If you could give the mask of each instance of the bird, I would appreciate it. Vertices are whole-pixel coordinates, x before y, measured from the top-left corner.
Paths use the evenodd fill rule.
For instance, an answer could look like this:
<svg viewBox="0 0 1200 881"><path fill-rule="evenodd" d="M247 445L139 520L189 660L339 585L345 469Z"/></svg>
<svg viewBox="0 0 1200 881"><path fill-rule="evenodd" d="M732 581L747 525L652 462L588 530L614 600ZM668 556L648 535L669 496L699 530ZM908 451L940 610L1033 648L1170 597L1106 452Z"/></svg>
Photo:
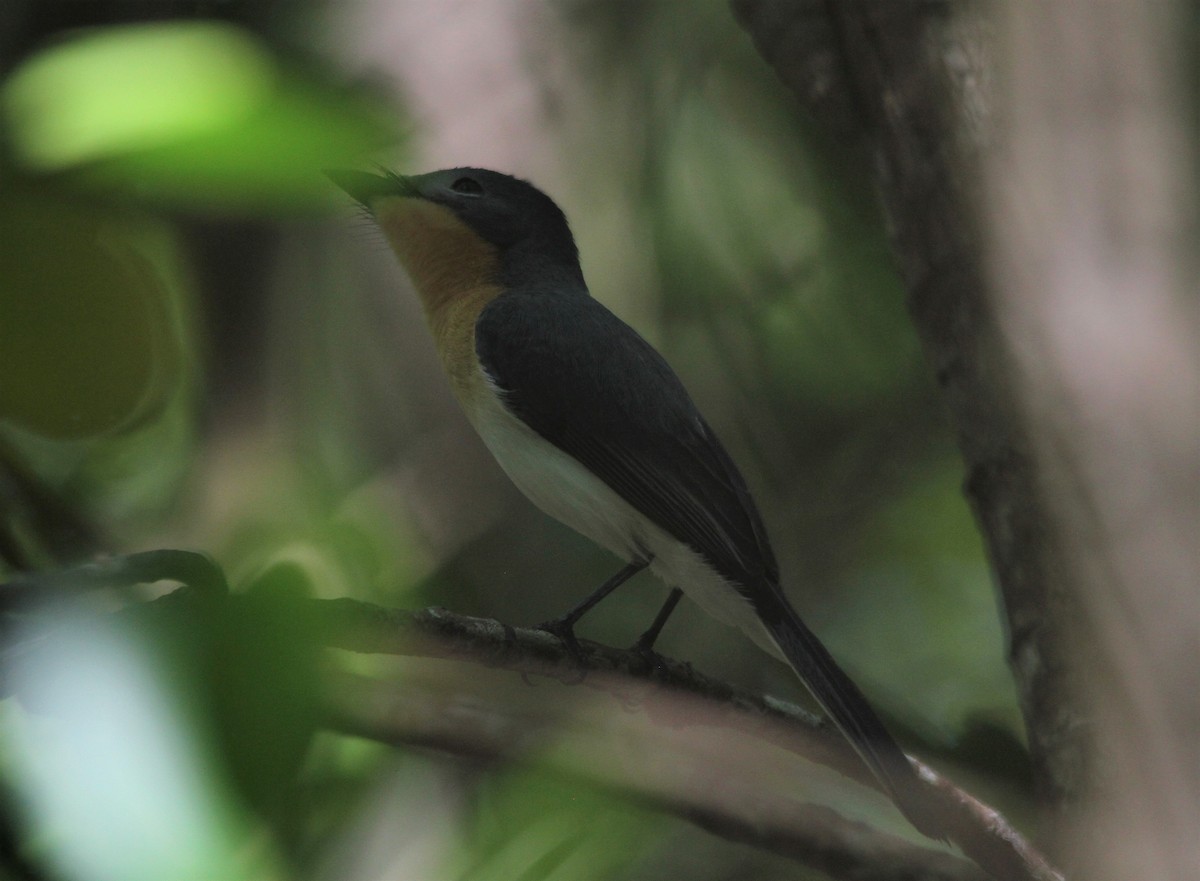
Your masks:
<svg viewBox="0 0 1200 881"><path fill-rule="evenodd" d="M865 697L787 600L767 531L744 478L672 368L645 339L590 294L566 215L550 197L526 180L483 168L459 167L415 175L340 170L325 173L370 215L414 285L452 390L470 423L509 478L537 507L625 561L625 567L549 628L570 641L578 618L623 582L646 567L672 588L668 600L638 645L649 649L683 593L713 617L737 628L768 652L790 665L912 825L930 838L946 839L938 813L907 757Z"/></svg>

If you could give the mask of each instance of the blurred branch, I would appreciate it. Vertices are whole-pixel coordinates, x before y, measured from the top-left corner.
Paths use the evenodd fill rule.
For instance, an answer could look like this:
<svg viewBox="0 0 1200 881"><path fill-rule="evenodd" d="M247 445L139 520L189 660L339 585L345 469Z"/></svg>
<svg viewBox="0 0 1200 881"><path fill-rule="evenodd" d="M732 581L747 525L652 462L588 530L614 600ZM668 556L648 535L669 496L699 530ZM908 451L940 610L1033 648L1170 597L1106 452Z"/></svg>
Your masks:
<svg viewBox="0 0 1200 881"><path fill-rule="evenodd" d="M336 673L323 691L329 720L339 730L385 741L428 746L455 753L511 759L556 756L559 767L688 818L721 835L793 856L839 877L911 878L897 867L921 867L916 877L965 878L979 877L946 853L923 849L816 809L796 807L794 761L780 766L778 757L801 757L878 790L878 783L835 727L790 704L707 677L686 664L634 649L620 650L582 641L573 649L547 632L454 614L438 607L411 613L348 599L298 600L296 626L325 646L356 652L460 662L434 665L443 670L466 670L458 680L443 678L424 690L414 675L393 683ZM32 607L42 596L61 595L77 579L85 588L173 580L191 585L147 603L130 605L120 614L142 625L173 625L164 632L190 632L197 613L228 602L226 617L254 613L261 591L227 595L223 574L206 555L162 549L39 576L0 589L22 599L12 609ZM976 863L1003 881L1054 881L1060 877L1003 817L914 758L931 803L939 805L946 834ZM478 690L491 671L517 672L524 686L508 693L495 683ZM538 682L561 686L552 701L536 689ZM21 652L24 641L4 646L6 659ZM639 708L640 731L624 723ZM608 760L596 745L606 737ZM587 725L580 721L589 708L595 716ZM877 868L863 875L856 869L872 865ZM615 736L608 728L625 725Z"/></svg>
<svg viewBox="0 0 1200 881"><path fill-rule="evenodd" d="M104 537L100 529L65 499L46 485L23 460L13 445L0 436L0 562L17 571L34 568L36 564L47 562L65 563L80 559L104 545ZM26 547L21 538L29 540L35 537L38 543L35 548Z"/></svg>
<svg viewBox="0 0 1200 881"><path fill-rule="evenodd" d="M1048 513L1035 457L1013 397L1011 365L987 296L977 207L979 150L989 136L990 28L978 6L913 0L731 0L734 13L781 79L828 129L841 152L855 154L874 174L889 226L889 234L908 293L909 309L955 425L966 468L965 491L980 527L1000 587L1010 638L1010 662L1021 700L1040 799L1055 812L1080 795L1086 782L1088 717L1072 680L1064 627L1077 613L1078 586L1063 541Z"/></svg>
<svg viewBox="0 0 1200 881"><path fill-rule="evenodd" d="M833 769L859 783L877 788L877 782L837 730L793 705L736 688L695 671L690 665L657 656L652 663L640 651L615 649L584 641L578 657L548 633L455 614L438 607L412 613L344 599L317 601L324 643L356 652L396 654L472 662L567 684L587 684L587 694L605 693L610 699L607 712L671 695L702 699L655 732L662 738L678 727L694 728L704 716L714 726L737 733L736 743L763 742ZM647 769L622 774L627 788L724 836L796 857L839 877L911 877L898 869L920 856L923 877L976 877L960 868L950 875L945 854L918 848L840 820L832 840L827 834L830 815L797 809L794 800L767 777L747 799L750 817L731 810L730 789L741 775L726 772L719 787L666 795L643 790L655 769L688 752L668 743L657 749L642 739ZM566 709L556 702L539 701L538 717L510 714L508 705L489 715L485 725L473 713L464 715L458 696L433 688L416 703L411 682L395 685L344 680L328 691L336 728L391 742L418 743L465 754L510 758L542 753L548 742L561 738ZM932 797L942 804L952 839L969 856L998 879L1054 879L1060 877L1003 817L919 761L913 760ZM854 853L853 867L879 856L883 874L853 875L837 843L862 842L867 851ZM576 774L596 763L575 755L563 765ZM668 777L689 780L704 776L694 767Z"/></svg>
<svg viewBox="0 0 1200 881"><path fill-rule="evenodd" d="M394 745L425 748L491 761L534 761L566 776L599 787L637 805L683 818L722 838L785 856L839 879L886 881L915 878L951 881L983 881L987 876L973 865L949 853L928 849L847 819L829 809L801 802L776 788L761 785L753 801L745 797L746 778L722 769L720 782L711 780L712 768L697 767L685 742L694 726L705 722L690 712L686 728L671 727L666 738L647 749L639 737L635 758L614 764L603 745L572 730L576 702L556 700L548 703L490 702L463 683L462 689L447 688L444 681L426 685L406 677L401 682L382 682L344 673L332 679L326 690L330 727L343 733ZM622 713L625 708L617 704L609 712Z"/></svg>
<svg viewBox="0 0 1200 881"><path fill-rule="evenodd" d="M70 592L174 581L211 596L223 596L229 591L223 570L205 553L175 549L158 549L131 554L99 558L76 566L19 575L4 583L0 592L0 611L6 611L18 606L44 600L57 591Z"/></svg>

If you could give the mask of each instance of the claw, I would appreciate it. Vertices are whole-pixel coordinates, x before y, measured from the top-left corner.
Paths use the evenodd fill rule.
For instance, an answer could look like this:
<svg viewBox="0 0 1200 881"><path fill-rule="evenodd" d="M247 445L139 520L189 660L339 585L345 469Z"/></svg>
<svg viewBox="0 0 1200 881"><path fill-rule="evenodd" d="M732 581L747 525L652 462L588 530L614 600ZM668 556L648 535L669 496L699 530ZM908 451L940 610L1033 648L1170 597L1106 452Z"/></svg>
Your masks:
<svg viewBox="0 0 1200 881"><path fill-rule="evenodd" d="M578 661L583 661L583 649L574 633L573 624L568 615L563 617L553 619L540 623L535 629L548 633L561 641L568 652Z"/></svg>

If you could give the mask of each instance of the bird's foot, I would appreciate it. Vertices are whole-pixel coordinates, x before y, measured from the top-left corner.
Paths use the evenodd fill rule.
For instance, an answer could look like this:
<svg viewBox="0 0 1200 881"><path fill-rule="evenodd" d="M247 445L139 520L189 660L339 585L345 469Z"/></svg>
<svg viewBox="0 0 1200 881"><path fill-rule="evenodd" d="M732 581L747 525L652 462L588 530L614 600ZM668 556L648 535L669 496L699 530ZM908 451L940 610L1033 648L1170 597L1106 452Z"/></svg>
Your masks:
<svg viewBox="0 0 1200 881"><path fill-rule="evenodd" d="M647 633L637 640L630 648L630 652L638 656L645 672L649 674L661 674L667 672L668 666L666 657L658 652L653 648L654 638L657 634Z"/></svg>
<svg viewBox="0 0 1200 881"><path fill-rule="evenodd" d="M535 629L548 633L561 641L569 654L578 661L583 661L583 649L574 633L574 621L569 615L548 620L537 625Z"/></svg>

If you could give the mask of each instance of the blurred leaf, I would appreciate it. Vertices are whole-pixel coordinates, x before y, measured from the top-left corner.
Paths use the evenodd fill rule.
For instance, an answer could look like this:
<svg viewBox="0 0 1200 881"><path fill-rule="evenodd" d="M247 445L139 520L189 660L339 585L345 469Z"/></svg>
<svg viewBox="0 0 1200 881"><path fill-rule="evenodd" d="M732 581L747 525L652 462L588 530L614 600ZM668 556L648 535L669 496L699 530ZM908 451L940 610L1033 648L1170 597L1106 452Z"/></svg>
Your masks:
<svg viewBox="0 0 1200 881"><path fill-rule="evenodd" d="M270 58L249 35L225 24L201 23L139 25L88 31L42 51L17 70L4 90L4 105L19 155L31 167L43 170L59 170L83 163L157 147L240 124L270 96L276 78Z"/></svg>
<svg viewBox="0 0 1200 881"><path fill-rule="evenodd" d="M80 510L73 522L104 522L106 535L120 534L132 515L151 515L160 523L164 504L172 500L193 460L189 457L195 443L198 378L195 325L192 319L193 278L174 227L143 213L64 199L60 190L26 185L0 192L0 440L10 467L23 469L48 495ZM54 520L41 519L39 543L56 529ZM13 501L6 514L15 517L21 506Z"/></svg>
<svg viewBox="0 0 1200 881"><path fill-rule="evenodd" d="M411 593L422 574L429 569L428 553L404 506L406 499L404 491L386 478L359 486L353 493L329 481L309 460L279 456L277 447L268 445L243 450L245 457L228 465L225 510L217 549L235 573L262 571L285 560L303 565L318 597L352 596L395 604L410 604L416 601Z"/></svg>
<svg viewBox="0 0 1200 881"><path fill-rule="evenodd" d="M161 523L163 512L177 499L181 485L195 472L194 452L197 439L197 395L193 382L180 383L164 407L142 422L117 436L105 436L87 444L82 458L67 480L66 489L72 497L84 501L97 517L103 519L114 534L124 535L127 527L133 534ZM120 531L111 528L121 525Z"/></svg>
<svg viewBox="0 0 1200 881"><path fill-rule="evenodd" d="M989 718L1018 738L1023 731L1012 678L1005 662L1005 640L982 546L961 494L961 466L956 456L947 456L938 467L918 472L887 505L881 507L859 536L860 566L838 590L838 603L824 610L832 648L855 666L863 681L876 683L882 705L890 701L898 716L947 746L955 743L972 722Z"/></svg>
<svg viewBox="0 0 1200 881"><path fill-rule="evenodd" d="M278 827L289 828L290 813L296 810L296 776L317 727L318 646L309 608L302 601L311 593L307 574L294 563L280 563L263 571L233 603L219 604L208 638L201 644L218 745L228 767L232 781L248 805Z"/></svg>
<svg viewBox="0 0 1200 881"><path fill-rule="evenodd" d="M467 866L452 877L464 881L587 881L619 877L654 839L662 827L651 815L585 785L533 771L497 775L487 781L463 858Z"/></svg>
<svg viewBox="0 0 1200 881"><path fill-rule="evenodd" d="M43 50L13 73L0 98L17 157L30 170L44 173L76 170L83 184L127 188L140 197L174 202L196 208L253 210L326 205L333 194L320 172L325 167L361 163L363 156L397 141L396 111L359 93L351 93L283 68L264 45L235 27L213 21L115 27L87 32Z"/></svg>
<svg viewBox="0 0 1200 881"><path fill-rule="evenodd" d="M777 399L772 407L819 408L851 417L864 408L910 389L912 372L921 367L918 342L904 311L903 294L878 216L846 207L849 197L826 157L775 121L779 108L760 91L732 77L712 73L707 88L686 94L672 110L676 121L661 155L661 197L650 207L667 311L679 323L705 322L716 345L689 347L704 362L726 359L726 369L759 394L768 389ZM780 137L796 139L789 151L779 150Z"/></svg>
<svg viewBox="0 0 1200 881"><path fill-rule="evenodd" d="M181 343L176 332L168 281L139 249L143 232L128 220L102 211L57 202L36 193L8 193L0 197L0 416L34 433L60 439L87 437L121 429L162 405L179 376Z"/></svg>
<svg viewBox="0 0 1200 881"><path fill-rule="evenodd" d="M52 628L40 632L11 667L12 685L29 714L9 703L3 732L10 773L17 782L27 821L42 840L48 860L64 878L80 881L132 881L171 878L273 878L267 865L249 866L244 819L222 784L196 716L189 712L188 680L153 641L104 620L68 613L55 615Z"/></svg>

